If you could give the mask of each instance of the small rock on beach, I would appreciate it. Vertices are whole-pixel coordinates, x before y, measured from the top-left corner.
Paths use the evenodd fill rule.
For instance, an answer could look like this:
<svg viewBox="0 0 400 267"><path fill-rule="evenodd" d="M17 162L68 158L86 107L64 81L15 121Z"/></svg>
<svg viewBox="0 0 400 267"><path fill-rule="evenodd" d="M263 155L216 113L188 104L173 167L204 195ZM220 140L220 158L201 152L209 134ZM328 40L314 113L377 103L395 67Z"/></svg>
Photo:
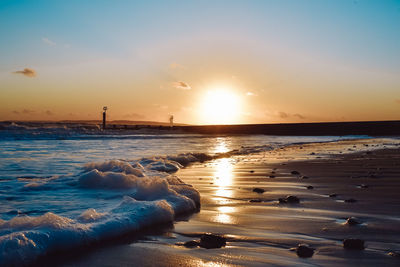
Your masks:
<svg viewBox="0 0 400 267"><path fill-rule="evenodd" d="M279 198L279 203L288 203L290 204L295 203L299 203L300 201L300 199L296 196L288 196L284 198Z"/></svg>
<svg viewBox="0 0 400 267"><path fill-rule="evenodd" d="M350 217L346 219L346 224L350 226L361 224L361 223L357 218L353 217Z"/></svg>
<svg viewBox="0 0 400 267"><path fill-rule="evenodd" d="M261 188L254 188L253 191L254 192L261 194L265 192L265 190Z"/></svg>
<svg viewBox="0 0 400 267"><path fill-rule="evenodd" d="M364 245L364 240L358 239L348 238L350 239L344 239L343 242L343 247L346 249L359 250L363 250L365 248Z"/></svg>
<svg viewBox="0 0 400 267"><path fill-rule="evenodd" d="M202 235L200 241L200 247L206 248L208 249L217 248L221 248L221 247L226 245L226 238L222 236L214 234L208 233L206 233Z"/></svg>
<svg viewBox="0 0 400 267"><path fill-rule="evenodd" d="M299 257L303 258L307 258L312 257L314 253L314 249L309 247L308 245L304 244L299 244L297 248L296 247L296 252Z"/></svg>

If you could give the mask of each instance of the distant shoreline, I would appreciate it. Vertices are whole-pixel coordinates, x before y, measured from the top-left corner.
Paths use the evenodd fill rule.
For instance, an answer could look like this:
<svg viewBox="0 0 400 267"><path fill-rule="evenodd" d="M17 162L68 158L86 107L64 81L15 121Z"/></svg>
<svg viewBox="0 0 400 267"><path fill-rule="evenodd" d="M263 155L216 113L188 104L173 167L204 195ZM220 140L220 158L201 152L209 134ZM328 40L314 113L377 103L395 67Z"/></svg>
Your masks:
<svg viewBox="0 0 400 267"><path fill-rule="evenodd" d="M112 121L108 122L106 130L119 132L127 130L131 131L147 129L153 134L162 133L173 133L214 134L259 134L283 136L332 136L355 135L384 136L400 136L400 120L395 121L370 121L348 122L331 122L309 123L290 123L268 124L252 124L230 125L195 125L175 124L170 128L169 123L145 121ZM64 125L74 129L78 129L82 128L89 129L100 129L101 121L92 120L94 121L4 121L0 122L0 130L5 130L14 124L27 127L55 127Z"/></svg>

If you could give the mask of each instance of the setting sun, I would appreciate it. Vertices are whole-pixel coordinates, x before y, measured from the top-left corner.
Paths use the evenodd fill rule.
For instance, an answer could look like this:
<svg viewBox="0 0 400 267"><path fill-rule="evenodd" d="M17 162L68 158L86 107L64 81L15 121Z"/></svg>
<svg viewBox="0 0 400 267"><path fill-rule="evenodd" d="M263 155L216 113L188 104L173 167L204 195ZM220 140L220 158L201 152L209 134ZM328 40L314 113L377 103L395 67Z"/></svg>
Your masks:
<svg viewBox="0 0 400 267"><path fill-rule="evenodd" d="M240 100L238 96L233 92L226 89L217 89L207 91L203 98L201 102L201 106L200 110L201 114L201 121L205 124L226 124L237 123L239 118L240 110Z"/></svg>

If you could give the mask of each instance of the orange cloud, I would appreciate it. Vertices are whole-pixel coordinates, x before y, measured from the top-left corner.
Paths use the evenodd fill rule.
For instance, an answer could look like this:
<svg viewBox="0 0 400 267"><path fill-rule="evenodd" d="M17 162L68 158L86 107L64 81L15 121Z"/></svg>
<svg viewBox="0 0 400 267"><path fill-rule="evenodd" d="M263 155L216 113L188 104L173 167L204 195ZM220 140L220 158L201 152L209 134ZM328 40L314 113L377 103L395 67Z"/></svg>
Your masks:
<svg viewBox="0 0 400 267"><path fill-rule="evenodd" d="M191 89L190 85L182 81L177 81L179 82L175 82L174 81L173 86L178 89L189 90Z"/></svg>
<svg viewBox="0 0 400 267"><path fill-rule="evenodd" d="M17 74L21 74L28 77L36 77L36 71L30 68L24 68L24 70L16 71L12 73Z"/></svg>
<svg viewBox="0 0 400 267"><path fill-rule="evenodd" d="M278 114L280 118L285 119L292 117L295 117L299 119L305 119L306 117L298 113L294 114L289 114L285 112L279 112Z"/></svg>

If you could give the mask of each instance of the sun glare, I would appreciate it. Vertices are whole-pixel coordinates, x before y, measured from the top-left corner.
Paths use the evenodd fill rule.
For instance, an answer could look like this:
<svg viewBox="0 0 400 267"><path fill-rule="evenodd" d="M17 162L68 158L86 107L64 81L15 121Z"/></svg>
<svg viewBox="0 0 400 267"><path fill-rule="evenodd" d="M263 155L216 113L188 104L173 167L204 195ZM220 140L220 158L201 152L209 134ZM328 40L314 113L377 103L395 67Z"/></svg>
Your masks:
<svg viewBox="0 0 400 267"><path fill-rule="evenodd" d="M240 110L240 100L238 96L234 93L226 89L215 89L213 90L207 91L201 103L201 116L203 124L228 124L237 123L239 118Z"/></svg>

